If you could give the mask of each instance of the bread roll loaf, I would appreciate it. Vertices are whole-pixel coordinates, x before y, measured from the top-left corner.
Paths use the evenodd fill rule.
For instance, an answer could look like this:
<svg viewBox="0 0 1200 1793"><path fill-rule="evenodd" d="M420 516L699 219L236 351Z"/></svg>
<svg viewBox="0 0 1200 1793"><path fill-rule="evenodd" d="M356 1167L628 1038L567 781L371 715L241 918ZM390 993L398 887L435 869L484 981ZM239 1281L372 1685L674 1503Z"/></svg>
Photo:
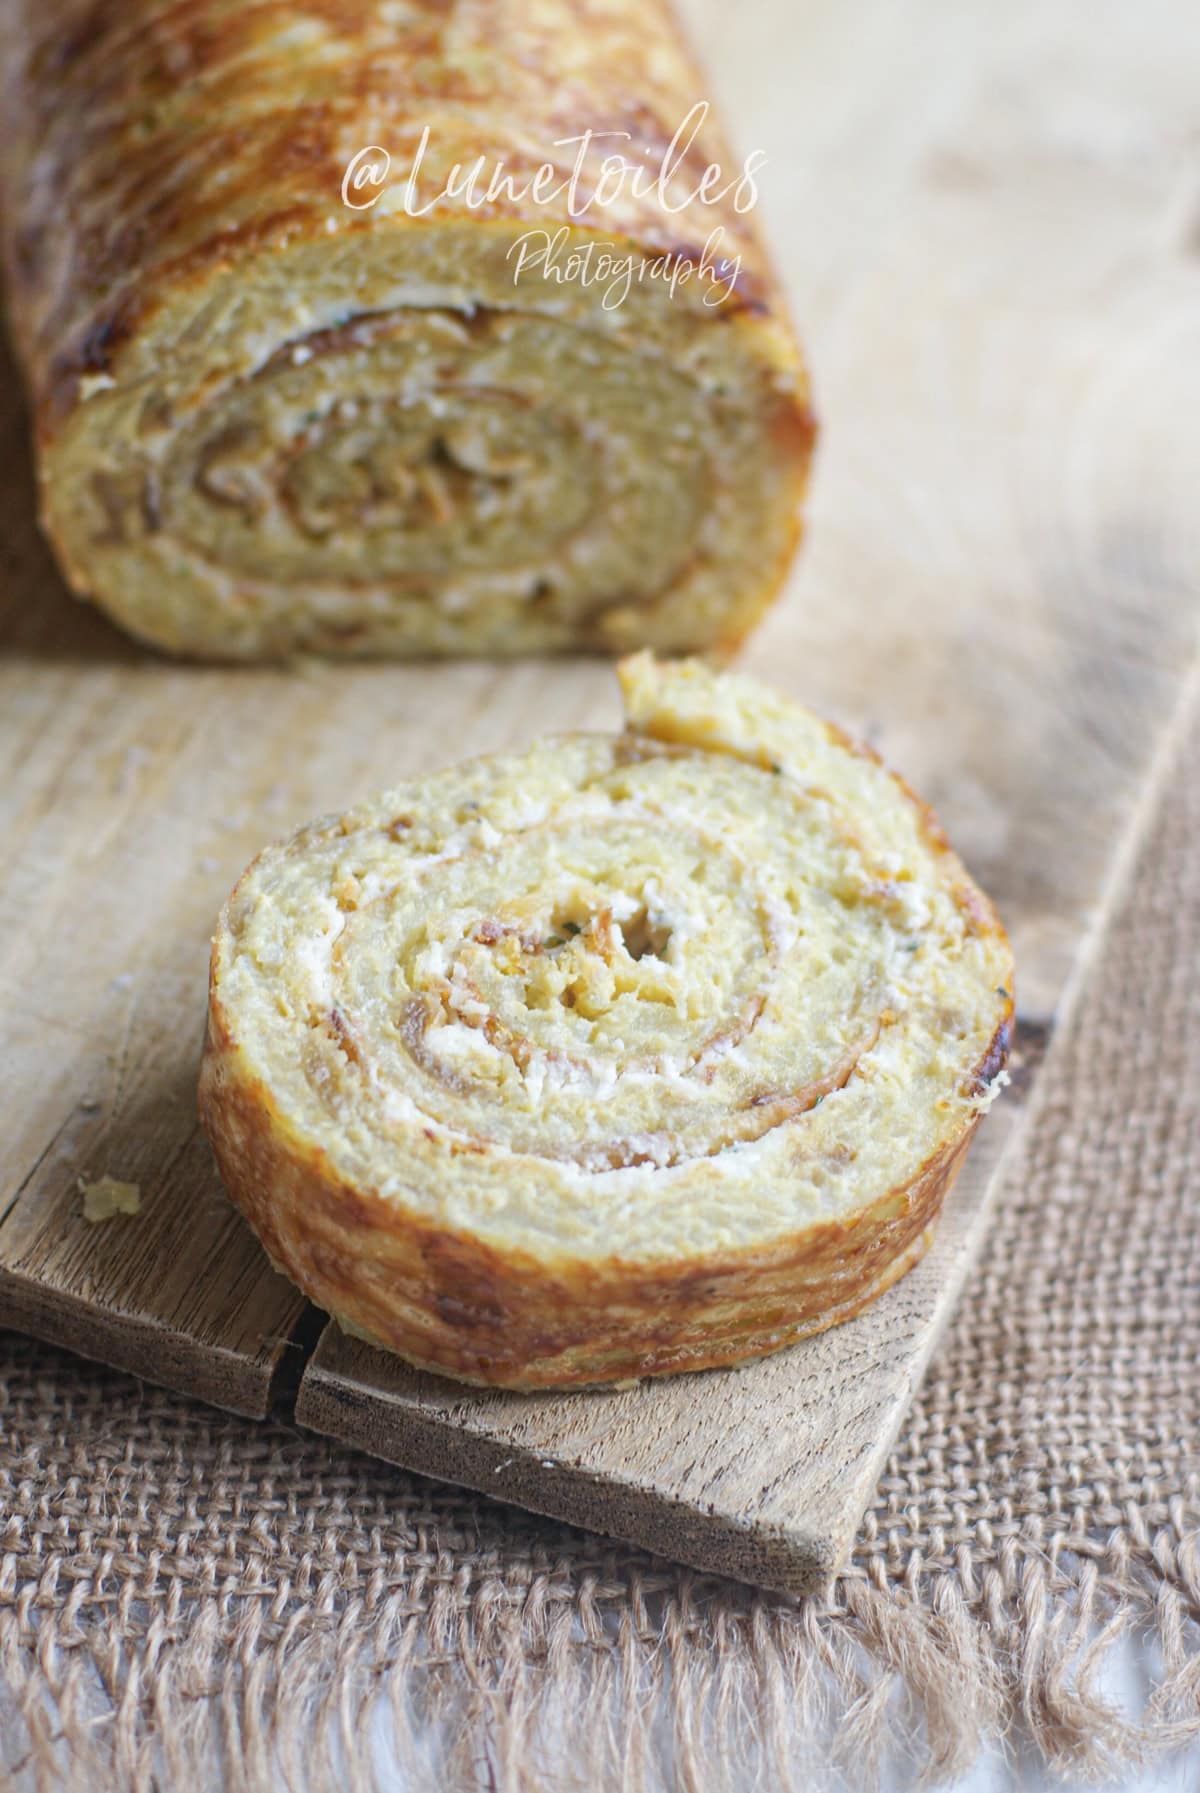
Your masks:
<svg viewBox="0 0 1200 1793"><path fill-rule="evenodd" d="M813 431L803 370L754 226L755 164L733 158L706 111L706 93L661 0L445 0L0 0L6 66L0 168L12 318L34 405L43 520L69 582L142 639L184 654L253 658L293 652L449 654L733 645L779 586L792 549Z"/></svg>
<svg viewBox="0 0 1200 1793"><path fill-rule="evenodd" d="M582 1384L728 1364L770 1352L858 1312L920 1256L980 1115L1001 1083L1013 1012L1011 954L997 918L921 803L871 755L825 723L746 679L638 655L622 668L629 722L624 734L563 736L407 783L268 849L246 872L223 911L213 948L201 1111L226 1186L279 1267L346 1325L416 1364L467 1380L527 1389Z"/></svg>

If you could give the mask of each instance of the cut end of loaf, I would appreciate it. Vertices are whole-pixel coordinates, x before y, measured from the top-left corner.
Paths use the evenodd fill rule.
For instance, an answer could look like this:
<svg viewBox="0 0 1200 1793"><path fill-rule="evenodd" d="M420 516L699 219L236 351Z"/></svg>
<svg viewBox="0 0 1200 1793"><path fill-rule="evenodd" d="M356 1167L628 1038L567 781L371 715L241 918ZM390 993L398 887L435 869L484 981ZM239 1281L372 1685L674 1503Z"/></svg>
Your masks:
<svg viewBox="0 0 1200 1793"><path fill-rule="evenodd" d="M1 74L7 134L0 174L13 319L35 407L45 525L70 582L141 639L180 654L241 660L294 655L505 655L574 651L729 649L747 632L780 587L794 543L814 432L804 373L753 218L753 179L725 146L668 7L657 0L620 0L586 16L566 1L488 0L485 6L288 8L207 0L166 12L145 0L91 9L81 32L58 5L14 0L12 51ZM608 151L636 118L629 154L644 161L612 191ZM482 168L485 194L462 176Z"/></svg>
<svg viewBox="0 0 1200 1793"><path fill-rule="evenodd" d="M522 234L515 224L382 229L241 256L235 268L174 293L113 359L113 374L91 375L46 447L43 486L48 526L70 578L142 639L179 653L227 658L277 657L293 653L439 655L717 649L736 646L778 590L799 535L799 509L815 434L802 368L779 325L734 302L716 308L647 285L610 312L597 288L563 289L540 277L514 286L509 253Z"/></svg>

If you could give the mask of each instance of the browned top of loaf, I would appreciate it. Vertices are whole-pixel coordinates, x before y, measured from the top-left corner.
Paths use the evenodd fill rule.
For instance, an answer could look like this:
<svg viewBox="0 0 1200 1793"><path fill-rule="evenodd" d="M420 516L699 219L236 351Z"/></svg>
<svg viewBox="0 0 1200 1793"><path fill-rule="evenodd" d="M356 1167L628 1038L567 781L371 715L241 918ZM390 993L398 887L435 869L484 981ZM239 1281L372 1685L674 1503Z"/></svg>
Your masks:
<svg viewBox="0 0 1200 1793"><path fill-rule="evenodd" d="M454 163L499 162L519 181L550 160L569 173L578 149L555 139L619 132L592 145L581 192L613 149L655 171L704 85L662 0L620 0L599 10L581 0L410 0L391 5L371 0L40 0L9 0L5 13L4 147L0 154L12 312L44 435L73 401L81 375L108 375L137 324L172 287L234 258L329 232L418 228L454 217L525 219L553 228L569 219L565 193L549 205L503 196L474 211L461 200L439 202L429 221L348 209L340 187L349 158L371 143L390 151L392 180L402 182L425 125L431 131L419 192L437 194ZM698 258L712 229L724 229L723 253L742 258L738 287L726 309L773 309L778 296L749 211L737 212L732 189L723 200L668 212L654 193L624 198L582 222L649 247ZM710 116L683 158L678 191L696 186L709 162L718 162L732 185L741 172Z"/></svg>

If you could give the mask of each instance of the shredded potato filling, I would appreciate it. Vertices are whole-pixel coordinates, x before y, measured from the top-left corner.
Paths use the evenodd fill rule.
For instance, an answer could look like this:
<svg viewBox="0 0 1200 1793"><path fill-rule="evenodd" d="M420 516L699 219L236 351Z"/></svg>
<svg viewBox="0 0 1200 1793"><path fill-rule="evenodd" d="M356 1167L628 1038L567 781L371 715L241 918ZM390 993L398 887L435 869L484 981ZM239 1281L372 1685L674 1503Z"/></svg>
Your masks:
<svg viewBox="0 0 1200 1793"><path fill-rule="evenodd" d="M623 736L566 736L436 774L315 825L260 857L232 896L214 952L213 1014L236 1041L237 1071L269 1088L287 1127L342 1179L395 1213L464 1232L492 1249L669 1266L790 1243L830 1223L851 1228L880 1204L877 1281L921 1235L922 1203L910 1195L963 1142L1000 1082L1011 1007L1012 969L1004 933L926 811L875 759L808 714L740 678L638 657L621 668L631 726ZM370 1331L370 1315L336 1298L327 1302Z"/></svg>

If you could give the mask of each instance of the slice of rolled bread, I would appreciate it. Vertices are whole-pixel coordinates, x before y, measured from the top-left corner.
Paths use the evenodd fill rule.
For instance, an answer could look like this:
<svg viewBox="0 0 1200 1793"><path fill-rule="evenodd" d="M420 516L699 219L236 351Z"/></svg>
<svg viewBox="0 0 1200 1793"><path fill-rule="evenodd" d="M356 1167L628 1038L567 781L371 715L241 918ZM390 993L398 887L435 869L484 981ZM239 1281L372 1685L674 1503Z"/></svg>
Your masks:
<svg viewBox="0 0 1200 1793"><path fill-rule="evenodd" d="M919 1258L981 1113L1000 1087L1013 1014L1011 950L993 910L909 788L840 731L747 679L639 654L620 668L629 720L624 734L562 736L406 783L267 849L247 870L223 911L214 943L200 1109L227 1187L277 1265L347 1327L418 1364L464 1380L523 1388L576 1385L723 1365L770 1352L857 1313Z"/></svg>

